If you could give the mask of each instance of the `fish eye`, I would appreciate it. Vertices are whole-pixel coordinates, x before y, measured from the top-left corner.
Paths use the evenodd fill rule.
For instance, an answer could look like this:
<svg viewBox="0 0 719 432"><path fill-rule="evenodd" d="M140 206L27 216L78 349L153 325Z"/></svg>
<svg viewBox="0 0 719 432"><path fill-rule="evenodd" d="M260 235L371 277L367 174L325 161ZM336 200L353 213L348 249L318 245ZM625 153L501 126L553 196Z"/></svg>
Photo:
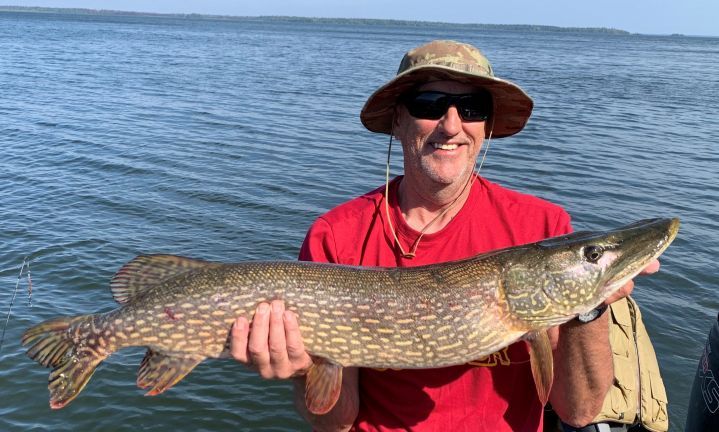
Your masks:
<svg viewBox="0 0 719 432"><path fill-rule="evenodd" d="M591 245L584 248L584 255L588 262L596 263L602 256L604 251L602 247L598 246Z"/></svg>

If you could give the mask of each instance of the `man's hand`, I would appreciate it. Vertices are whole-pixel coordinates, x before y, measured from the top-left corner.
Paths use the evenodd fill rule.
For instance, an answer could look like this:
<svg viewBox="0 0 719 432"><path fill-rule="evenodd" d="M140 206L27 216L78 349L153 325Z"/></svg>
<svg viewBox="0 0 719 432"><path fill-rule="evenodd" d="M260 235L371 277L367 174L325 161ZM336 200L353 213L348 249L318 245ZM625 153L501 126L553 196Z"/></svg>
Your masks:
<svg viewBox="0 0 719 432"><path fill-rule="evenodd" d="M614 378L608 332L608 312L593 321L585 324L572 320L548 332L556 349L554 359L555 379L550 398L553 407L563 421L573 426L583 426L591 422L600 411L606 394ZM631 280L603 303L608 305L630 295L635 285ZM659 261L653 260L642 270L641 275L656 273L659 269Z"/></svg>
<svg viewBox="0 0 719 432"><path fill-rule="evenodd" d="M628 282L616 292L605 300L604 304L608 305L614 302L630 295L633 290L634 284L633 280L631 280ZM655 273L659 270L660 264L658 260L654 259L641 271L640 275L647 275Z"/></svg>
<svg viewBox="0 0 719 432"><path fill-rule="evenodd" d="M284 302L280 300L274 300L271 304L263 303L259 304L255 311L251 326L246 318L242 317L236 319L231 331L230 351L233 358L249 367L255 368L263 378L270 379L276 378L285 379L306 374L313 362L311 358L305 349L300 332L297 318L294 312L285 310Z"/></svg>

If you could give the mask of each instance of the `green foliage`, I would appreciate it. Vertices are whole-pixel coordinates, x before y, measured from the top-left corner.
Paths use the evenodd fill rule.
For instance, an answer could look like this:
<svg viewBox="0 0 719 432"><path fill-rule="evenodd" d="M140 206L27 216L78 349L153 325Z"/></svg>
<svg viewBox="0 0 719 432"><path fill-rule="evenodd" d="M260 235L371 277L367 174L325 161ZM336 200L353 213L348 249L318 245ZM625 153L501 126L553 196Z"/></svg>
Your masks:
<svg viewBox="0 0 719 432"><path fill-rule="evenodd" d="M63 14L110 16L157 17L164 17L178 19L193 19L256 22L277 22L337 25L357 25L424 28L436 26L445 26L449 25L459 28L477 30L491 30L547 32L583 32L617 34L627 35L631 33L620 29L593 27L564 27L541 25L515 24L452 23L387 19L343 18L298 17L292 16L239 16L194 14L172 14L107 10L99 9L61 8L10 6L0 6L0 12L50 13Z"/></svg>

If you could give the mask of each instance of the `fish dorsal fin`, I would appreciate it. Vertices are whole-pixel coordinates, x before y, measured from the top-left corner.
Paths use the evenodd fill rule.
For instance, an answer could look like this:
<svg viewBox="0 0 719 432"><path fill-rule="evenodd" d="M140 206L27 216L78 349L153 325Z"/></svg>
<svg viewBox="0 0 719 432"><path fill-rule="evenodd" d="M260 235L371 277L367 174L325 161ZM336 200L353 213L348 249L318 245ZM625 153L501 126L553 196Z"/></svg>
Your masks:
<svg viewBox="0 0 719 432"><path fill-rule="evenodd" d="M306 384L305 401L309 412L316 415L320 415L325 414L333 408L339 397L342 384L342 366L327 361L323 359L314 358L314 363L310 368L306 376Z"/></svg>
<svg viewBox="0 0 719 432"><path fill-rule="evenodd" d="M121 304L126 303L152 287L168 279L195 269L217 267L223 264L171 255L140 255L123 266L115 275L111 281L110 288L114 299Z"/></svg>

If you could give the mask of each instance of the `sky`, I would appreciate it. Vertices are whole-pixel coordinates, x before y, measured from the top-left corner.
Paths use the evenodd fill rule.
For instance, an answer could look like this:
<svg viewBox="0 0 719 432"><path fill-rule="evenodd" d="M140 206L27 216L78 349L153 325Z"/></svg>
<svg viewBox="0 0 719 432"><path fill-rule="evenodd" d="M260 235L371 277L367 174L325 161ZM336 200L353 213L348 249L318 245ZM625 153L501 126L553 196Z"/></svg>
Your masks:
<svg viewBox="0 0 719 432"><path fill-rule="evenodd" d="M719 36L719 0L503 0L491 2L476 0L246 0L154 0L150 2L144 0L0 0L1 5L84 8L167 13L192 13L247 16L274 15L317 17L368 18L491 24L522 24L549 25L565 27L604 27L622 29L633 33L654 34L678 34L705 36Z"/></svg>

